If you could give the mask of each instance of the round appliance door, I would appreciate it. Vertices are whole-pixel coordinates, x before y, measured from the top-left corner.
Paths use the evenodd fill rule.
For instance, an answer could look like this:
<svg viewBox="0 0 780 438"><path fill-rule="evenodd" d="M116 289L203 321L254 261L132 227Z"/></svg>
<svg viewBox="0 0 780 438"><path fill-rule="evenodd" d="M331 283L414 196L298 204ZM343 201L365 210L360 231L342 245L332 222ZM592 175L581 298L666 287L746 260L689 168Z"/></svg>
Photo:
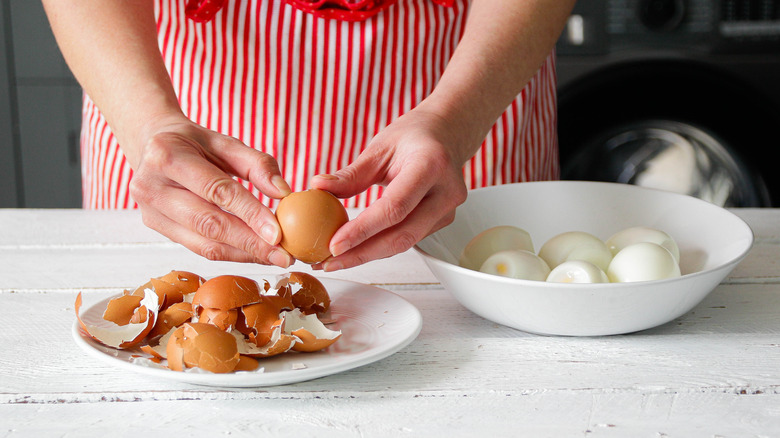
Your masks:
<svg viewBox="0 0 780 438"><path fill-rule="evenodd" d="M745 88L738 80L701 63L654 60L607 67L573 82L559 93L559 126L562 179L620 182L668 190L694 196L724 207L768 207L773 205L772 196L779 196L777 177L770 159L778 146L775 131L780 124L780 115L760 99L760 93Z"/></svg>
<svg viewBox="0 0 780 438"><path fill-rule="evenodd" d="M689 195L726 207L758 207L767 203L765 186L757 181L752 172L726 143L704 128L685 123L668 120L644 120L634 123L618 126L579 149L566 163L562 169L563 179L610 181L666 190Z"/></svg>

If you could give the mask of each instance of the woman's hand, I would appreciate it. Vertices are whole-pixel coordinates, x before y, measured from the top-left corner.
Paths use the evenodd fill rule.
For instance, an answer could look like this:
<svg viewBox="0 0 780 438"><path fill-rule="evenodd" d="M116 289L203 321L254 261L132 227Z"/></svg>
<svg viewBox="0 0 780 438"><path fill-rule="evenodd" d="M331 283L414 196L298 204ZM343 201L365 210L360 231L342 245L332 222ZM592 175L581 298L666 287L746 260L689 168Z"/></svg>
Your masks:
<svg viewBox="0 0 780 438"><path fill-rule="evenodd" d="M331 240L330 249L335 256L316 267L329 271L351 267L406 251L427 235L449 224L454 218L454 209L465 200L467 192L461 168L473 149L467 143L468 136L462 136L442 117L419 106L396 120L377 135L355 162L331 175L320 175L313 177L311 185L315 188L326 190L339 197L350 197L365 190L374 183L385 186L382 196L357 217L340 228Z"/></svg>
<svg viewBox="0 0 780 438"><path fill-rule="evenodd" d="M335 257L326 260L321 267L326 270L346 268L406 251L427 235L453 221L455 207L465 201L466 191L461 168L477 150L492 125L533 76L554 45L573 6L575 0L473 0L464 33L435 89L425 100L380 132L354 163L332 175L314 177L311 185L343 197L353 196L373 184L387 185L383 195L354 220L344 225L331 240L330 248Z"/></svg>
<svg viewBox="0 0 780 438"><path fill-rule="evenodd" d="M289 254L278 246L281 235L279 226L273 213L233 177L238 177L250 182L268 197L280 198L290 193L290 188L282 178L276 161L269 155L248 147L238 140L206 129L182 117L173 121L155 126L135 150L141 153L131 159L135 172L130 185L130 193L141 209L144 224L208 259L269 264L287 267L294 261Z"/></svg>
<svg viewBox="0 0 780 438"><path fill-rule="evenodd" d="M238 177L250 182L267 196L279 199L291 191L280 175L277 163L272 157L248 147L237 140L200 127L186 118L182 112L158 47L153 1L44 0L45 9L61 50L71 69L86 92L104 115L134 171L129 191L142 211L144 223L208 259L266 263L287 267L293 262L291 256L277 246L281 233L273 213L232 177Z"/></svg>

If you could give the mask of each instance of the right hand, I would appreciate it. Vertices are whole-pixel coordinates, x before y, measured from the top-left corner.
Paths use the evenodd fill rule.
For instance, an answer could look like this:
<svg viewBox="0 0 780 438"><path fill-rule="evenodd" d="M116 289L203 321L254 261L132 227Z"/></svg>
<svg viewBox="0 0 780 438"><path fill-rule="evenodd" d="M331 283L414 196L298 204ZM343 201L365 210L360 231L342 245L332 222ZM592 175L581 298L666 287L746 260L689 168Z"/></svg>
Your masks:
<svg viewBox="0 0 780 438"><path fill-rule="evenodd" d="M249 147L236 139L204 128L186 119L177 118L166 123L160 123L143 136L137 155L128 157L135 172L130 183L130 193L142 212L144 224L207 259L271 264L286 268L295 260L278 245L281 238L280 228L272 211L233 177L237 177L250 182L262 193L272 198L281 198L290 193L290 188L281 176L277 162L272 156Z"/></svg>

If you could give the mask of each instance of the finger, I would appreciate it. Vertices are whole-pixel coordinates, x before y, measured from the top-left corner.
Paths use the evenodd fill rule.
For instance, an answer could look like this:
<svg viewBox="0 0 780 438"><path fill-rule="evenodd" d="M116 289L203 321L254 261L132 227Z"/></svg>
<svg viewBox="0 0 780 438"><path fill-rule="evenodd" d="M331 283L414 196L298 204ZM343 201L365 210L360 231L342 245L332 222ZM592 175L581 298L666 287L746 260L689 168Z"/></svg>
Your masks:
<svg viewBox="0 0 780 438"><path fill-rule="evenodd" d="M229 173L250 182L264 194L270 197L279 199L291 194L291 188L281 175L278 163L274 157L269 154L254 149L231 137L222 137L223 141L217 142L214 146L214 151L223 162Z"/></svg>
<svg viewBox="0 0 780 438"><path fill-rule="evenodd" d="M333 271L357 266L373 260L389 257L406 251L414 246L418 242L428 235L452 222L454 218L454 210L447 210L432 196L424 199L402 224L386 229L345 253L328 259L317 267L327 271ZM431 223L431 217L437 218L435 222Z"/></svg>
<svg viewBox="0 0 780 438"><path fill-rule="evenodd" d="M414 210L428 193L432 184L428 182L431 171L420 164L415 163L406 166L402 172L387 186L381 197L354 219L340 228L331 240L330 249L332 254L339 255L360 244L372 236L405 220L410 213Z"/></svg>
<svg viewBox="0 0 780 438"><path fill-rule="evenodd" d="M315 175L310 182L310 186L313 188L327 191L340 198L348 198L356 195L368 189L371 185L380 183L383 179L384 175L378 173L378 169L384 169L385 165L381 163L379 157L374 155L370 149L360 154L354 162L347 166L338 170L332 174L325 174Z"/></svg>
<svg viewBox="0 0 780 438"><path fill-rule="evenodd" d="M162 170L163 175L216 206L237 216L269 244L274 245L280 241L281 235L279 226L272 212L234 178L199 154L193 152L192 147L170 147L170 145L190 141L182 138L159 138L147 146L148 151L146 159L149 165ZM219 156L211 158L219 161Z"/></svg>
<svg viewBox="0 0 780 438"><path fill-rule="evenodd" d="M239 218L218 208L185 189L170 188L165 191L166 197L158 196L140 201L153 210L160 212L159 216L150 216L149 221L156 220L157 222L149 226L162 232L158 227L167 227L169 237L175 233L181 239L185 238L192 242L190 245L207 245L206 250L195 251L206 257L212 259L221 257L218 253L212 257L207 251L221 250L220 246L209 247L210 242L223 244L251 255L254 260L263 263L270 263L286 267L292 263L292 257L280 248L269 245L265 242ZM201 238L197 239L177 228L181 228ZM171 222L164 221L160 216L164 217Z"/></svg>
<svg viewBox="0 0 780 438"><path fill-rule="evenodd" d="M191 231L161 214L152 210L143 212L143 222L146 226L159 232L173 241L177 242L191 251L204 257L210 260L220 260L249 263L258 261L255 256L237 248L218 242L208 239Z"/></svg>

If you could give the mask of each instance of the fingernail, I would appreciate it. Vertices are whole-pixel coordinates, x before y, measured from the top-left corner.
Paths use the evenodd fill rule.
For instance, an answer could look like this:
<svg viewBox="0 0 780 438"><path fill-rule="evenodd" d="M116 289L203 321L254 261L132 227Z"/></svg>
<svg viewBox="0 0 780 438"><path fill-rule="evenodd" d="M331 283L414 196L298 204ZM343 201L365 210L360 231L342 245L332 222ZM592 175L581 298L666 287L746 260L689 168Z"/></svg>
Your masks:
<svg viewBox="0 0 780 438"><path fill-rule="evenodd" d="M327 180L338 180L339 178L338 176L330 174L318 174L320 175L316 175L315 178L319 178Z"/></svg>
<svg viewBox="0 0 780 438"><path fill-rule="evenodd" d="M279 232L277 227L271 224L266 224L262 226L260 235L263 240L270 245L277 245L279 237Z"/></svg>
<svg viewBox="0 0 780 438"><path fill-rule="evenodd" d="M291 189L286 181L279 175L273 175L271 179L272 184L278 189L282 196L286 196L291 193Z"/></svg>
<svg viewBox="0 0 780 438"><path fill-rule="evenodd" d="M324 271L327 272L335 271L343 269L344 267L343 263L337 260L332 260L334 261L325 261L322 266Z"/></svg>
<svg viewBox="0 0 780 438"><path fill-rule="evenodd" d="M350 249L350 248L347 243L342 241L343 242L338 242L330 244L330 251L333 256L338 256L346 252L346 251Z"/></svg>
<svg viewBox="0 0 780 438"><path fill-rule="evenodd" d="M268 258L271 263L277 266L285 268L290 266L292 263L292 258L290 255L283 251L278 250L274 250L269 254Z"/></svg>

